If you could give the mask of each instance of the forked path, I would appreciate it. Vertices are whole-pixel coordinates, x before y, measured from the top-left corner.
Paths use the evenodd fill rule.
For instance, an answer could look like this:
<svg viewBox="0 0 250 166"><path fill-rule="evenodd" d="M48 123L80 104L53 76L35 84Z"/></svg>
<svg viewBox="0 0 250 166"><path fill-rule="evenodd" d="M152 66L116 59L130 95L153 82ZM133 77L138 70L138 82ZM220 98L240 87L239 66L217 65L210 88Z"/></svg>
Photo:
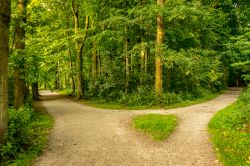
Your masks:
<svg viewBox="0 0 250 166"><path fill-rule="evenodd" d="M80 104L57 94L46 91L42 92L42 103L47 110L55 118L55 125L50 137L48 145L46 149L43 153L34 163L34 165L43 166L141 166L200 166L219 165L210 142L207 130L207 124L215 112L235 102L240 93L240 89L229 89L223 94L213 100L200 104L181 108L165 110L126 111L97 109ZM174 132L166 141L160 142L155 142L143 134L138 132L133 129L131 122L132 117L139 114L148 114L148 113L171 114L176 114L179 120L177 129Z"/></svg>

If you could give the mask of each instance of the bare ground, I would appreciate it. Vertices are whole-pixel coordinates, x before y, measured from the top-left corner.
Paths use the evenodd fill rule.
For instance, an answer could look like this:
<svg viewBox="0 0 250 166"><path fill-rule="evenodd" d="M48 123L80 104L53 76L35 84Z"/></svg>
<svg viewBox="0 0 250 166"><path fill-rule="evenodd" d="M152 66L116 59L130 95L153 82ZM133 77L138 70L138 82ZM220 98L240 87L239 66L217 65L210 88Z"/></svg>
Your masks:
<svg viewBox="0 0 250 166"><path fill-rule="evenodd" d="M40 157L34 163L35 166L124 166L189 166L205 166L220 165L216 157L209 139L209 135L207 131L207 125L214 113L236 101L240 91L239 89L230 89L215 99L204 103L177 109L161 110L128 111L112 110L107 110L95 108L83 105L66 98L57 94L46 91L42 92L42 104L55 119L55 125L49 140L48 146ZM156 142L143 134L136 131L131 124L132 117L141 114L149 114L147 113L170 114L176 114L179 120L177 129L174 132L166 141L160 142Z"/></svg>

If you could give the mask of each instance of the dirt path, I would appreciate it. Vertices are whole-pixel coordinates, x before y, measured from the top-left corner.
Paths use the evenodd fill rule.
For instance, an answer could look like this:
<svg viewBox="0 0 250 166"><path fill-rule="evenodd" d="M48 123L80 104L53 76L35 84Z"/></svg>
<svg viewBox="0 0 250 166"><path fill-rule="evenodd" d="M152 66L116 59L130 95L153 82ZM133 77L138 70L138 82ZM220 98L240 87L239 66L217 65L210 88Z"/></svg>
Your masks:
<svg viewBox="0 0 250 166"><path fill-rule="evenodd" d="M48 147L41 156L35 161L34 165L45 166L124 166L191 166L198 166L219 165L212 148L207 130L207 124L215 112L227 106L235 101L240 93L239 89L231 89L215 99L205 103L182 108L166 110L130 111L104 110L86 106L76 103L71 100L50 92L42 92L43 104L50 114L54 117L55 121L54 129L50 137ZM146 114L148 113L171 114L176 114L179 119L179 124L175 132L165 142L156 142L131 128L131 117L140 114Z"/></svg>

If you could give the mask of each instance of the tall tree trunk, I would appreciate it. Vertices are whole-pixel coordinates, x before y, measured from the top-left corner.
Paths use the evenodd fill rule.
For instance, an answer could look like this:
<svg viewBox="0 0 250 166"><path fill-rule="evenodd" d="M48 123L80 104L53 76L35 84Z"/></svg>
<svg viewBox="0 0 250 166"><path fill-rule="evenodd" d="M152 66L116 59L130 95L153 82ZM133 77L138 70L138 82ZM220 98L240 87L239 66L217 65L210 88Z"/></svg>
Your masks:
<svg viewBox="0 0 250 166"><path fill-rule="evenodd" d="M83 69L83 64L81 51L79 47L77 49L77 62L76 66L77 70L77 99L79 99L83 97L83 71L82 73Z"/></svg>
<svg viewBox="0 0 250 166"><path fill-rule="evenodd" d="M102 70L101 57L99 53L98 54L98 75L100 76L102 74Z"/></svg>
<svg viewBox="0 0 250 166"><path fill-rule="evenodd" d="M8 99L8 64L9 44L9 31L10 13L10 9L11 3L10 5L10 0L1 0L0 3L0 63L1 61L0 70L0 144L1 146L4 142L4 136L6 135L7 131L7 119Z"/></svg>
<svg viewBox="0 0 250 166"><path fill-rule="evenodd" d="M226 66L224 64L223 67L223 72L224 72L223 76L224 82L224 86L227 87L228 85L228 70Z"/></svg>
<svg viewBox="0 0 250 166"><path fill-rule="evenodd" d="M155 90L157 95L161 96L163 91L162 85L163 83L163 78L162 80L163 75L162 62L162 57L161 59L162 53L162 49L164 38L164 24L163 17L159 14L157 18L157 35L156 50L155 67L156 71L155 72ZM157 0L157 4L162 7L163 7L164 3L165 0Z"/></svg>
<svg viewBox="0 0 250 166"><path fill-rule="evenodd" d="M15 72L14 74L15 78L14 87L14 107L17 109L24 105L25 95L26 88L25 86L25 82L23 78L22 79L23 72L21 75L20 68L15 68Z"/></svg>
<svg viewBox="0 0 250 166"><path fill-rule="evenodd" d="M15 83L14 102L14 106L15 108L19 108L24 104L25 94L26 90L24 77L25 61L25 30L23 26L23 25L26 21L26 8L27 4L26 0L18 0L18 19L16 27L16 35L15 48L17 52L19 61L19 64L14 64L16 65L14 71L15 69Z"/></svg>
<svg viewBox="0 0 250 166"><path fill-rule="evenodd" d="M75 94L76 89L75 84L75 80L73 72L74 66L73 59L70 47L68 50L69 60L69 65L70 71L69 75L71 87L72 93L72 95ZM69 23L70 17L69 19L69 14L67 14L66 23L67 29L69 30L70 28ZM68 40L69 46L69 48L71 44L70 44L71 42L69 38ZM70 36L70 32L68 31L67 35ZM65 12L67 12L66 10Z"/></svg>
<svg viewBox="0 0 250 166"><path fill-rule="evenodd" d="M141 84L145 83L146 78L145 78L147 75L147 51L145 46L145 42L144 44L142 39L141 44L141 51L140 55L141 59L141 75L140 82Z"/></svg>
<svg viewBox="0 0 250 166"><path fill-rule="evenodd" d="M96 81L97 75L97 50L96 41L93 41L93 46L92 61L92 83L93 85Z"/></svg>
<svg viewBox="0 0 250 166"><path fill-rule="evenodd" d="M75 88L76 90L75 85L75 80L72 70L73 72L73 62L72 55L70 49L67 51L69 52L70 64L70 72L71 70L70 76L71 84L72 96L75 92Z"/></svg>
<svg viewBox="0 0 250 166"><path fill-rule="evenodd" d="M60 85L59 80L59 62L56 63L55 77L55 88L56 90L59 89Z"/></svg>
<svg viewBox="0 0 250 166"><path fill-rule="evenodd" d="M76 62L77 78L77 99L80 99L83 95L83 85L82 72L83 68L82 61L82 57L81 44L79 40L78 39L76 44L77 58ZM79 8L78 4L76 4L73 0L72 2L72 9L74 18L75 34L78 35L79 35Z"/></svg>
<svg viewBox="0 0 250 166"><path fill-rule="evenodd" d="M124 43L124 47L125 63L125 73L126 81L125 88L125 92L128 93L129 83L129 77L130 73L129 66L129 62L128 47L128 37L127 39L128 28L129 27L125 26L125 34Z"/></svg>
<svg viewBox="0 0 250 166"><path fill-rule="evenodd" d="M87 33L89 21L89 17L87 16L86 15L85 22L85 35L82 41L78 39L76 44L77 56L76 68L77 72L77 99L79 99L83 97L83 67L82 52L84 45L85 42L87 37ZM79 35L79 5L72 1L72 9L74 18L75 28L75 34L78 35Z"/></svg>
<svg viewBox="0 0 250 166"><path fill-rule="evenodd" d="M144 60L145 60L144 70L146 77L146 81L148 77L148 75L147 77L148 69L148 53L146 47L145 50L145 56Z"/></svg>

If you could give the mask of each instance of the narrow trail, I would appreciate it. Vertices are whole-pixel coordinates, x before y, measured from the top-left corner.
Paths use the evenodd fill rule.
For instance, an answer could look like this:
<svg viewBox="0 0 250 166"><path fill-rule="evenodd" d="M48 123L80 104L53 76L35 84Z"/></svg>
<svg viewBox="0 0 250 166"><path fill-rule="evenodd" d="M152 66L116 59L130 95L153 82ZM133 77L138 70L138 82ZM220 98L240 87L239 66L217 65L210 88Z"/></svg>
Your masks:
<svg viewBox="0 0 250 166"><path fill-rule="evenodd" d="M209 140L209 135L207 131L207 125L215 112L235 102L240 93L240 89L228 89L224 94L223 94L213 100L204 103L186 107L166 110L151 110L133 111L107 110L90 107L75 102L57 94L46 91L42 91L42 103L47 110L55 118L55 125L50 137L48 145L43 154L34 162L34 166L128 166L205 166L220 165L215 156L212 146ZM170 114L176 114L179 120L177 129L174 132L166 141L160 142L155 142L143 134L138 132L130 126L132 117L141 114L149 114L147 113Z"/></svg>

